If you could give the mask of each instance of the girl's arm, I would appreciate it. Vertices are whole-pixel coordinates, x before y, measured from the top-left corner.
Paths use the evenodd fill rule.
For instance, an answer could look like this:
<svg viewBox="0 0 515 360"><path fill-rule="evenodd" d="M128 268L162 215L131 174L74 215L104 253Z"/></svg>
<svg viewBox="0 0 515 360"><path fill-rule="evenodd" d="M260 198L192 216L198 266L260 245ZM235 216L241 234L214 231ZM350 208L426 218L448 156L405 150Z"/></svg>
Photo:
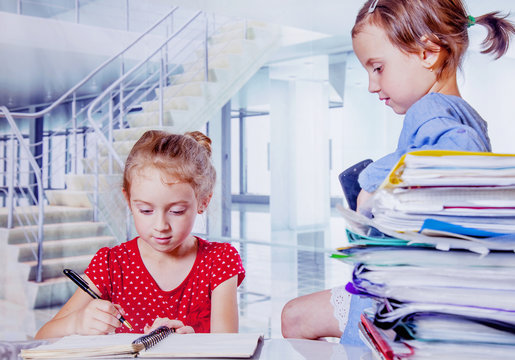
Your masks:
<svg viewBox="0 0 515 360"><path fill-rule="evenodd" d="M211 323L210 325L212 333L234 333L238 332L238 328L239 324L238 317L237 288L238 275L235 275L217 286L213 291L211 301L212 301L211 308Z"/></svg>
<svg viewBox="0 0 515 360"><path fill-rule="evenodd" d="M96 334L106 334L112 332L121 325L118 319L120 315L124 313L120 306L114 305L110 302L106 300L94 299L79 288L73 295L54 317L39 329L35 336L36 339L44 339L60 337L73 334L91 335ZM98 289L87 278L85 279L93 290L98 293Z"/></svg>

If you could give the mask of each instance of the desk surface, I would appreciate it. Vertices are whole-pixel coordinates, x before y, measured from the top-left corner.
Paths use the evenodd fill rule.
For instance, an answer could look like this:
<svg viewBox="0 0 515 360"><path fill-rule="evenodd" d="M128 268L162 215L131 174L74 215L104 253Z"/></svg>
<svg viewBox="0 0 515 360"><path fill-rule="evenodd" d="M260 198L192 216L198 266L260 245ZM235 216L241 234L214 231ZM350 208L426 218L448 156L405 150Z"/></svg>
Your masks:
<svg viewBox="0 0 515 360"><path fill-rule="evenodd" d="M260 343L255 354L251 359L268 360L326 360L352 360L356 359L365 360L369 360L373 359L372 354L368 349L363 347L345 346L340 344L323 341L304 340L296 339L266 339ZM16 342L0 341L0 358L8 360L18 360L18 355L21 349L35 347L45 342L43 341L20 341Z"/></svg>
<svg viewBox="0 0 515 360"><path fill-rule="evenodd" d="M252 359L267 360L337 360L370 360L374 359L371 351L364 347L351 346L323 341L292 339L267 339L259 346L257 351Z"/></svg>

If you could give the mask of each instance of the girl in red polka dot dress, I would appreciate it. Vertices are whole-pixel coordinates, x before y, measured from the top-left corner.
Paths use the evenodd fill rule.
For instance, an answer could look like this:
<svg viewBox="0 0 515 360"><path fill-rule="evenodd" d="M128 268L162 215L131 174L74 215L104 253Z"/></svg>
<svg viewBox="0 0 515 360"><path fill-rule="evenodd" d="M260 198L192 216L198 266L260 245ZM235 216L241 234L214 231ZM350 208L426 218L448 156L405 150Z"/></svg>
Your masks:
<svg viewBox="0 0 515 360"><path fill-rule="evenodd" d="M197 214L204 212L212 196L216 175L211 159L211 140L200 132L194 132L178 135L157 131L147 131L135 144L126 161L123 182L123 192L133 216L138 237L112 248L103 248L98 251L85 271L84 278L101 299L94 299L79 288L58 313L38 331L35 338L51 338L74 334L105 334L113 332L128 332L147 333L159 326L166 325L175 329L177 333L208 332L238 332L238 309L236 292L245 275L240 256L233 246L227 243L209 242L191 234ZM133 330L123 326L118 319L122 315L133 326Z"/></svg>

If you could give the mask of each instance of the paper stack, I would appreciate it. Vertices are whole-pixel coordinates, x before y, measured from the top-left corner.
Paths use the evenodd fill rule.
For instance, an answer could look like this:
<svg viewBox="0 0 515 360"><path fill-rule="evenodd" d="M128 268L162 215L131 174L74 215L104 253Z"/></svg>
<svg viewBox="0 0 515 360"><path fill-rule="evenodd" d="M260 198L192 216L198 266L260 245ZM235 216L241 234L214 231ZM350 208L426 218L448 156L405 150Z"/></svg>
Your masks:
<svg viewBox="0 0 515 360"><path fill-rule="evenodd" d="M375 308L362 314L360 332L365 342L383 358L440 359L512 359L515 353L515 156L509 155L438 151L423 151L409 154L402 158L389 177L374 196L373 219L368 218L347 209L341 210L349 225L347 233L351 246L339 250L334 256L354 266L353 281L346 286L349 292L374 299Z"/></svg>
<svg viewBox="0 0 515 360"><path fill-rule="evenodd" d="M375 221L387 228L397 231L416 231L420 229L424 220L429 217L459 225L475 228L475 229L511 233L515 232L515 156L487 153L454 152L446 151L419 151L405 155L393 170L375 197L373 213Z"/></svg>

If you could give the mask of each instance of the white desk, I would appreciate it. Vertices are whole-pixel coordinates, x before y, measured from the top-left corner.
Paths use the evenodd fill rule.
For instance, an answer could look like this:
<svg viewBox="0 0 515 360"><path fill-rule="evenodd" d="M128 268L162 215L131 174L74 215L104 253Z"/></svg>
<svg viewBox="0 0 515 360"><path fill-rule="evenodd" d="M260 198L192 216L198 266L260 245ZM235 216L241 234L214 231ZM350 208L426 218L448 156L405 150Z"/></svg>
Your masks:
<svg viewBox="0 0 515 360"><path fill-rule="evenodd" d="M252 359L267 360L334 360L356 360L360 359L365 360L369 360L373 359L372 352L365 347L348 346L324 341L289 339L267 339L259 346L256 353Z"/></svg>
<svg viewBox="0 0 515 360"><path fill-rule="evenodd" d="M256 360L349 360L369 360L373 359L372 353L365 347L344 346L339 344L323 341L304 340L294 339L266 339L260 343L255 354L251 359ZM0 341L0 358L7 360L17 360L20 349L33 347L44 343L44 341L26 341L18 342Z"/></svg>

